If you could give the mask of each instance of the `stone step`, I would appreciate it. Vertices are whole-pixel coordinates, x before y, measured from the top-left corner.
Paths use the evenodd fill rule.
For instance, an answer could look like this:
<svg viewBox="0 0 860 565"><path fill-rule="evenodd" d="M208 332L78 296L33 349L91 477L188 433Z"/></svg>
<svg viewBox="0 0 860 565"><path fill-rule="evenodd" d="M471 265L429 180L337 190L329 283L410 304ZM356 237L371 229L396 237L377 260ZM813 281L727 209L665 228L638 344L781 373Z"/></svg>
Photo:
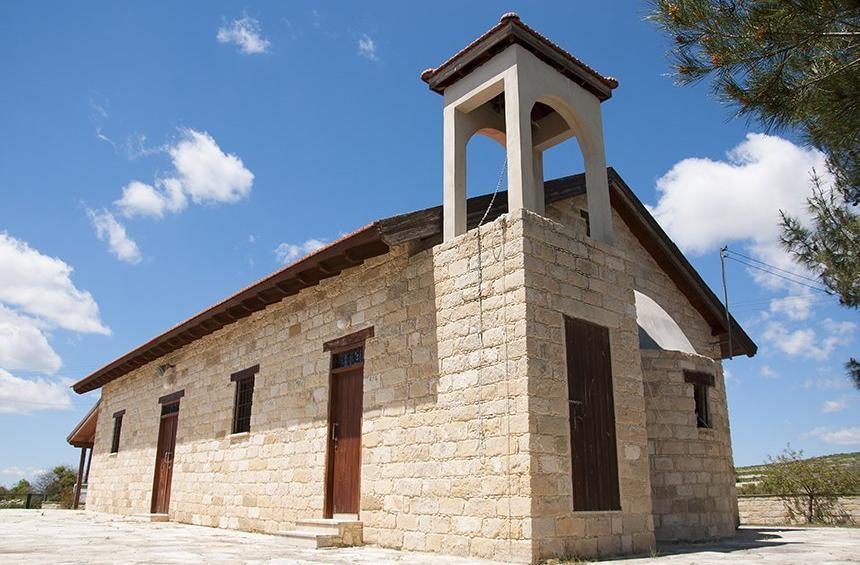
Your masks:
<svg viewBox="0 0 860 565"><path fill-rule="evenodd" d="M319 519L305 519L296 521L296 529L311 532L323 534L343 536L348 530L361 530L362 522L355 520L325 519Z"/></svg>
<svg viewBox="0 0 860 565"><path fill-rule="evenodd" d="M285 538L289 544L297 547L318 549L316 548L338 547L342 545L342 540L340 535L330 535L300 530L291 530L280 533L279 535Z"/></svg>

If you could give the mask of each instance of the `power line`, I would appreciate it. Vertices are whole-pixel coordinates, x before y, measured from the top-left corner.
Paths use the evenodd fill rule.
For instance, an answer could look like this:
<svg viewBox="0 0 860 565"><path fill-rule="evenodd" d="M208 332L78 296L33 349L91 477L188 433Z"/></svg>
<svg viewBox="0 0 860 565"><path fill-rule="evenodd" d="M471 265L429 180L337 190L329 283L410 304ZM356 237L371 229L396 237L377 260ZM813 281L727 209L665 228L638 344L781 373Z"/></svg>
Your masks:
<svg viewBox="0 0 860 565"><path fill-rule="evenodd" d="M727 256L727 258L751 268L761 271L770 275L807 288L830 295L833 294L828 290L819 286L815 286L793 279L781 274L772 271L760 266L742 260L732 256Z"/></svg>
<svg viewBox="0 0 860 565"><path fill-rule="evenodd" d="M772 269L816 284L821 282L817 279L813 278L791 271L787 270L754 258L735 251L730 250L726 247L726 253L738 256L745 259L749 260Z"/></svg>
<svg viewBox="0 0 860 565"><path fill-rule="evenodd" d="M805 301L811 304L826 302L832 297L828 296L813 295L795 296L790 296L762 299L734 302L734 306L745 306L761 304L768 304L774 301L787 302Z"/></svg>

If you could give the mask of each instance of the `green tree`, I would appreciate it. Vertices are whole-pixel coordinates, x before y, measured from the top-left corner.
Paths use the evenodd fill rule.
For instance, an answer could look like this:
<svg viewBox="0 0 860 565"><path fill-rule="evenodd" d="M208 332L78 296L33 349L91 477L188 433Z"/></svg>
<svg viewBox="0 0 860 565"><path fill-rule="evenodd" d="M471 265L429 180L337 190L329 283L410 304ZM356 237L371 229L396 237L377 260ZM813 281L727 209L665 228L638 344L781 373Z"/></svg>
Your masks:
<svg viewBox="0 0 860 565"><path fill-rule="evenodd" d="M51 471L43 473L36 479L35 486L36 491L43 493L46 501L55 502L59 502L65 506L71 499L77 478L75 470L68 466L64 465L54 467Z"/></svg>
<svg viewBox="0 0 860 565"><path fill-rule="evenodd" d="M710 77L712 89L719 100L736 108L738 116L756 119L770 129L784 129L799 132L806 141L826 154L829 179L826 189L814 171L812 193L807 202L812 221L810 227L783 213L781 241L798 262L817 274L845 307L860 308L860 217L856 211L860 198L860 3L856 0L650 0L653 9L649 17L674 40L671 52L678 82L685 85Z"/></svg>
<svg viewBox="0 0 860 565"><path fill-rule="evenodd" d="M783 453L776 457L769 458L769 465L760 486L760 492L777 495L782 500L791 521L803 521L807 523L820 522L829 523L846 521L846 516L838 502L838 495L855 494L860 490L860 478L857 473L846 467L822 458L803 459L803 451L796 451L787 446Z"/></svg>
<svg viewBox="0 0 860 565"><path fill-rule="evenodd" d="M860 361L852 357L845 365L848 372L849 376L855 384L856 388L860 389Z"/></svg>
<svg viewBox="0 0 860 565"><path fill-rule="evenodd" d="M25 494L31 492L33 492L33 488L30 482L23 478L8 491L13 494Z"/></svg>

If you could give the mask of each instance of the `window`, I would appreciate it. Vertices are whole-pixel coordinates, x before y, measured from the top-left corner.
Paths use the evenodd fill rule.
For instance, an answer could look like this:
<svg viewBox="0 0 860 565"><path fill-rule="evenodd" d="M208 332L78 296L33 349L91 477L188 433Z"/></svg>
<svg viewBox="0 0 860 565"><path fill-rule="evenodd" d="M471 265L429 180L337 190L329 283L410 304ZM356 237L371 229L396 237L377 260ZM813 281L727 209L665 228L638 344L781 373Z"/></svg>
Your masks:
<svg viewBox="0 0 860 565"><path fill-rule="evenodd" d="M364 360L364 347L359 347L359 348L336 353L333 356L332 368L337 369L342 369L361 364Z"/></svg>
<svg viewBox="0 0 860 565"><path fill-rule="evenodd" d="M111 446L111 453L117 453L119 449L120 438L122 425L122 421L125 411L126 410L122 410L117 412L113 414L114 420L114 426L112 439Z"/></svg>
<svg viewBox="0 0 860 565"><path fill-rule="evenodd" d="M591 236L590 231L590 220L588 211L581 209L580 212L580 217L585 221L586 227L586 233L589 238Z"/></svg>
<svg viewBox="0 0 860 565"><path fill-rule="evenodd" d="M232 431L233 434L249 432L252 409L254 384L256 374L259 370L259 364L231 375L231 380L236 383L234 402L234 413Z"/></svg>
<svg viewBox="0 0 860 565"><path fill-rule="evenodd" d="M695 411L697 427L700 428L711 428L709 411L708 410L708 387L704 385L694 384Z"/></svg>
<svg viewBox="0 0 860 565"><path fill-rule="evenodd" d="M708 399L708 389L714 386L714 376L709 374L697 372L685 371L684 376L685 382L693 385L696 424L697 428L711 428L712 424L710 415Z"/></svg>

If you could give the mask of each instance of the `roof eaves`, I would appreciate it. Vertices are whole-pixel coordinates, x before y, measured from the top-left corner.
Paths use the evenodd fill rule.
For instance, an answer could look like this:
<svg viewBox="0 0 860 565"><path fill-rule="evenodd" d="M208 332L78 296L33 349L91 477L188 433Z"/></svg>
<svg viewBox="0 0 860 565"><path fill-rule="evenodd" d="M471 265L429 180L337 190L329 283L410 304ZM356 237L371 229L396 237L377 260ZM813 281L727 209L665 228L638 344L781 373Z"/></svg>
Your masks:
<svg viewBox="0 0 860 565"><path fill-rule="evenodd" d="M427 83L433 91L441 94L448 82L447 77L442 76L454 67L470 65L469 57L482 46L488 44L492 47L496 42L507 40L505 47L509 43L520 43L537 54L542 51L541 46L580 71L587 81L593 83L589 87L602 101L611 97L611 90L618 86L617 79L603 75L570 53L548 38L522 22L516 13L510 12L502 16L499 23L470 43L436 68L428 68L421 73L420 78ZM540 44L536 46L531 40Z"/></svg>
<svg viewBox="0 0 860 565"><path fill-rule="evenodd" d="M301 275L328 261L334 260L342 254L349 256L350 249L367 248L366 253L351 258L354 266L371 257L387 252L388 246L382 240L378 221L376 221L357 230L247 286L223 300L199 312L111 362L72 385L73 390L79 394L94 390L132 370L213 332L304 288L315 285L321 280L337 274L343 269L318 273L315 281L298 279L295 275ZM291 277L295 280L288 286Z"/></svg>

